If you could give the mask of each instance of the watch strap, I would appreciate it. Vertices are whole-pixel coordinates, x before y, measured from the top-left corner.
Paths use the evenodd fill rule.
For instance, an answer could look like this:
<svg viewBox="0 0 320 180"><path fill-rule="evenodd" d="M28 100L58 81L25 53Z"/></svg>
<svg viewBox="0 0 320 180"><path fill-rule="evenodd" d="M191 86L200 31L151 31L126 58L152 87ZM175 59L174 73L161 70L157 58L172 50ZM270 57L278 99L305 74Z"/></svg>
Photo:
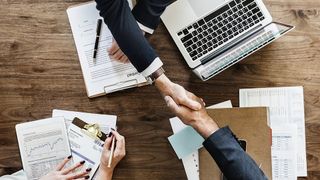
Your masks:
<svg viewBox="0 0 320 180"><path fill-rule="evenodd" d="M164 69L161 67L158 69L149 76L149 77L151 80L153 82L163 74L165 73Z"/></svg>

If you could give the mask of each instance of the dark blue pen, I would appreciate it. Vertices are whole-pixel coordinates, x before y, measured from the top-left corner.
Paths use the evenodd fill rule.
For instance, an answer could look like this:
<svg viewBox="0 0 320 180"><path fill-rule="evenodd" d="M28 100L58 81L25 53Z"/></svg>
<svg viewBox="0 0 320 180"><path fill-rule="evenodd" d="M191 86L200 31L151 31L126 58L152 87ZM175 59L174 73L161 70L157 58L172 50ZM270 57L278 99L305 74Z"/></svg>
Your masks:
<svg viewBox="0 0 320 180"><path fill-rule="evenodd" d="M96 62L96 58L97 54L99 41L101 29L102 21L102 19L98 19L97 24L96 34L96 38L94 47L93 60L95 62Z"/></svg>

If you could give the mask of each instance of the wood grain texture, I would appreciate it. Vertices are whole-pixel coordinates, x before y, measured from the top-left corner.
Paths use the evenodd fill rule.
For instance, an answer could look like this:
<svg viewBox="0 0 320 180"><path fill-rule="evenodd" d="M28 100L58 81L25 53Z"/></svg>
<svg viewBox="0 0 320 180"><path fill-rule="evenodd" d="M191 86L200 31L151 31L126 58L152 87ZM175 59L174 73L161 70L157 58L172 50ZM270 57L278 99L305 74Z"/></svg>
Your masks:
<svg viewBox="0 0 320 180"><path fill-rule="evenodd" d="M186 179L182 163L178 159L166 139L172 132L168 119L173 116L166 107L163 101L154 87L150 86L132 89L93 99L87 99L81 70L65 9L69 6L83 2L83 0L71 0L67 1L59 0L0 0L0 140L0 175L11 173L22 168L21 165L14 126L18 123L50 117L53 108L96 113L115 114L119 116L118 124L119 130L126 138L127 144L127 156L118 166L114 175L114 179ZM148 38L164 62L167 76L203 98L208 105L231 99L234 105L238 107L238 88L286 86L304 85L307 146L308 172L308 179L315 180L320 178L320 50L320 0L265 0L267 6L275 20L297 26L294 31L208 81L203 83L190 71L162 23L152 36Z"/></svg>

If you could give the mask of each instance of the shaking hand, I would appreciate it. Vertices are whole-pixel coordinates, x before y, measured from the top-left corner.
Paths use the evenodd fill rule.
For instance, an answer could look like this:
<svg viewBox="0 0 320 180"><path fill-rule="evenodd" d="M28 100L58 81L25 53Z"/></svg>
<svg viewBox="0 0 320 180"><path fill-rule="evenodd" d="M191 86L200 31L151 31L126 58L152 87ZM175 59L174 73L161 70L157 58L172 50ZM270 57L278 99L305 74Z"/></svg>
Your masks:
<svg viewBox="0 0 320 180"><path fill-rule="evenodd" d="M183 122L184 123L191 126L197 131L205 138L209 137L212 133L218 130L219 128L215 121L208 115L206 110L205 108L205 104L202 99L198 97L191 93L189 96L192 100L197 102L201 104L201 108L198 110L194 110L182 105L178 105L170 96L165 96L164 98L169 109L179 117Z"/></svg>
<svg viewBox="0 0 320 180"><path fill-rule="evenodd" d="M193 110L200 110L201 108L201 104L197 101L191 98L195 95L186 90L181 86L177 84L172 82L163 74L160 77L156 79L155 84L155 85L163 96L163 97L168 96L178 105L182 105L187 107Z"/></svg>

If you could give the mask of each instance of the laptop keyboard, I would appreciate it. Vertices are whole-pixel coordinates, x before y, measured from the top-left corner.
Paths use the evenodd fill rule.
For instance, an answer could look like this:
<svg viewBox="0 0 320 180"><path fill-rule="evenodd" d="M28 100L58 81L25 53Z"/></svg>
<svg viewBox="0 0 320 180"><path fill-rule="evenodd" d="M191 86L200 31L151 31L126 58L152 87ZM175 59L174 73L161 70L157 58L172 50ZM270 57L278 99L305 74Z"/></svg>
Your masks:
<svg viewBox="0 0 320 180"><path fill-rule="evenodd" d="M199 58L227 42L228 40L232 39L238 35L256 24L260 22L265 18L258 6L254 0L233 0L224 6L189 26L177 33L184 46L192 59L195 60Z"/></svg>

